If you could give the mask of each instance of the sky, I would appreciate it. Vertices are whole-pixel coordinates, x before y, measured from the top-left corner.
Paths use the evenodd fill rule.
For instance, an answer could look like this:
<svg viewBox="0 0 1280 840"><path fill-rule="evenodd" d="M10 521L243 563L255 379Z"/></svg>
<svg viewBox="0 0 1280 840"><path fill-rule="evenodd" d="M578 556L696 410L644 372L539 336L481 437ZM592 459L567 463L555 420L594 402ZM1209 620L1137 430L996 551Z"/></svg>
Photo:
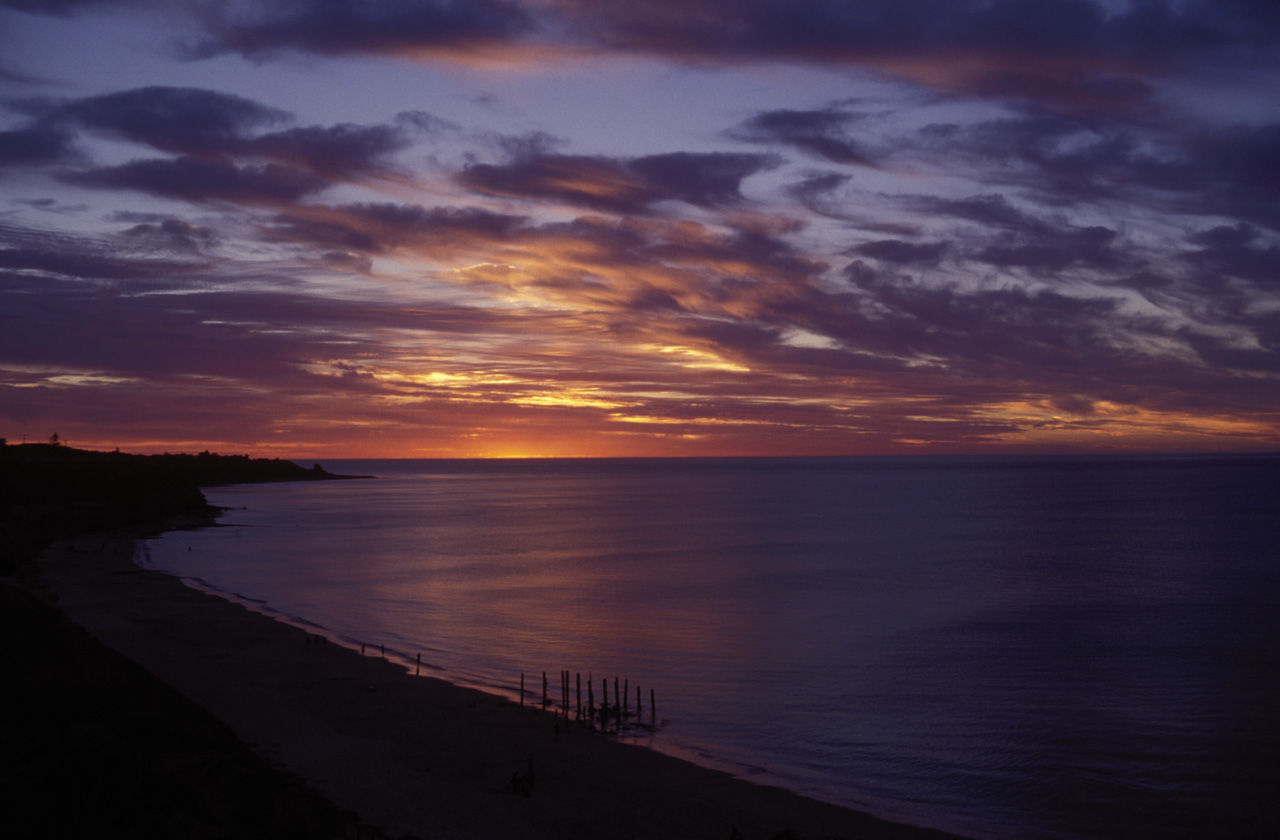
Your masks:
<svg viewBox="0 0 1280 840"><path fill-rule="evenodd" d="M667 0L0 0L0 437L140 452L209 450L296 458L795 455L1278 450L1280 440L1280 4L1269 0Z"/></svg>

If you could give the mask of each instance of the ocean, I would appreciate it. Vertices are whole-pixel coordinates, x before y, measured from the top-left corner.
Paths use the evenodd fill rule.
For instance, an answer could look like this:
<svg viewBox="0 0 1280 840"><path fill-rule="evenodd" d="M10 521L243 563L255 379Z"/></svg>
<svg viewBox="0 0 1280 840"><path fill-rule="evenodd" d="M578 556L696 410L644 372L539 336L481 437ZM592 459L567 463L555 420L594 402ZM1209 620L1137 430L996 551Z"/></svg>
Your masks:
<svg viewBox="0 0 1280 840"><path fill-rule="evenodd" d="M621 678L642 689L649 724L623 737L748 778L886 817L988 840L1135 840L1139 838L1275 838L1280 826L1280 455L476 461L323 461L332 472L377 475L371 480L225 487L205 491L211 503L230 508L217 528L167 533L140 544L139 561L357 647L363 644L441 678L516 697L522 672L539 700L545 671L557 700L561 668L599 681Z"/></svg>

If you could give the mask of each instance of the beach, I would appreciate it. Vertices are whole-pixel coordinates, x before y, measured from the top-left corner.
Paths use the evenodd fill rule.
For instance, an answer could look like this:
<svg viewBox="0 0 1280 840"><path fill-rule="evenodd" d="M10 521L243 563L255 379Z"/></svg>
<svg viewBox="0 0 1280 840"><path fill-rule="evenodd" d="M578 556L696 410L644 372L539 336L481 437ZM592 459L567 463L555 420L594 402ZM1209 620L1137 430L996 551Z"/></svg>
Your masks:
<svg viewBox="0 0 1280 840"><path fill-rule="evenodd" d="M941 838L953 835L893 823L740 779L596 733L530 706L412 673L369 650L366 656L187 585L172 576L140 569L133 562L134 540L123 535L82 537L56 543L45 551L41 564L44 592L77 624L225 722L242 742L386 836L485 838L775 838Z"/></svg>

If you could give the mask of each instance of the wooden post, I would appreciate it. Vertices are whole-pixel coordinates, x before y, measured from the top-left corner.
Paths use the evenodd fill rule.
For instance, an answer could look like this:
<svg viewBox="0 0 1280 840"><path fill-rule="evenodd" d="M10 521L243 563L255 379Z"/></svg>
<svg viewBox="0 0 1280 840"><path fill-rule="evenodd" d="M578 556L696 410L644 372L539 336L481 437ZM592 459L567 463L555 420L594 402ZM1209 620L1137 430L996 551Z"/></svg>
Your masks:
<svg viewBox="0 0 1280 840"><path fill-rule="evenodd" d="M580 672L576 672L576 682L577 718L580 722L582 718L582 684Z"/></svg>
<svg viewBox="0 0 1280 840"><path fill-rule="evenodd" d="M608 680L606 678L602 680L602 689L603 693L601 711L602 726L607 719L609 711L608 694Z"/></svg>
<svg viewBox="0 0 1280 840"><path fill-rule="evenodd" d="M651 719L656 719L656 705L654 697L654 691L651 687L650 693L651 713Z"/></svg>
<svg viewBox="0 0 1280 840"><path fill-rule="evenodd" d="M636 715L638 719L641 715L641 689L639 685L637 685Z"/></svg>
<svg viewBox="0 0 1280 840"><path fill-rule="evenodd" d="M594 694L592 674L589 671L588 688L588 718L593 719L595 715L595 711Z"/></svg>
<svg viewBox="0 0 1280 840"><path fill-rule="evenodd" d="M416 656L415 676L420 676L421 659L421 655L419 651Z"/></svg>
<svg viewBox="0 0 1280 840"><path fill-rule="evenodd" d="M615 692L615 714L620 717L621 709L621 699L619 689L619 678L615 677L614 684Z"/></svg>
<svg viewBox="0 0 1280 840"><path fill-rule="evenodd" d="M622 699L623 705L623 709L622 711L624 716L629 714L629 678L624 681L624 686Z"/></svg>
<svg viewBox="0 0 1280 840"><path fill-rule="evenodd" d="M544 708L548 705L547 688L547 679L546 672L542 672L542 705Z"/></svg>
<svg viewBox="0 0 1280 840"><path fill-rule="evenodd" d="M525 675L522 671L520 678L520 704L523 708L525 696Z"/></svg>

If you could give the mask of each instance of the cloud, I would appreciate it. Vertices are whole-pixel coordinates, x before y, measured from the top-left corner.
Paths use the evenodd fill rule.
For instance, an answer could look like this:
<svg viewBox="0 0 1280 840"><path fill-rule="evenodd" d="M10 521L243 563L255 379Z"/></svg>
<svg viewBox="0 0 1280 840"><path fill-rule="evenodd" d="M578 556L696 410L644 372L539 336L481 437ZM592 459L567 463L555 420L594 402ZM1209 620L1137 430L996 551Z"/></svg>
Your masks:
<svg viewBox="0 0 1280 840"><path fill-rule="evenodd" d="M421 131L440 131L446 124L422 112L400 114L396 124L364 126L347 123L330 126L305 126L266 131L294 119L290 113L238 96L204 89L154 86L68 101L32 100L14 104L39 120L30 133L66 134L70 126L145 145L155 149L215 163L224 158L266 161L309 171L320 178L343 180L392 172L389 156L411 144L406 125Z"/></svg>
<svg viewBox="0 0 1280 840"><path fill-rule="evenodd" d="M464 4L447 0L386 0L376 3L337 2L333 0L252 0L237 4L206 4L199 10L209 36L190 49L193 56L203 57L232 52L256 58L287 50L334 55L362 53L417 55L438 53L448 55L511 42L536 26L533 14L518 3L501 0L470 0Z"/></svg>
<svg viewBox="0 0 1280 840"><path fill-rule="evenodd" d="M936 265L950 246L947 242L915 243L895 239L871 241L853 248L854 253L887 262L903 265L915 264L926 265Z"/></svg>
<svg viewBox="0 0 1280 840"><path fill-rule="evenodd" d="M1273 230L1280 230L1280 207L1274 199L1280 192L1280 121L1256 125L1233 126L1225 130L1194 135L1189 143L1188 164L1196 173L1187 177L1191 184L1179 206L1184 212L1225 215L1267 226Z"/></svg>
<svg viewBox="0 0 1280 840"><path fill-rule="evenodd" d="M68 122L165 151L188 154L220 154L235 150L252 130L291 120L288 113L239 96L204 89L152 86L64 102L30 101L25 108L51 122Z"/></svg>
<svg viewBox="0 0 1280 840"><path fill-rule="evenodd" d="M1151 95L1148 77L1229 53L1272 53L1280 42L1280 16L1266 4L1245 0L1192 0L1180 3L1141 2L1122 7L1084 0L926 0L905 4L892 0L801 0L690 0L681 3L613 4L603 8L586 0L563 0L555 5L569 29L605 47L691 59L739 62L782 61L875 67L934 88L964 93L1055 103L1081 113L1123 112L1145 104Z"/></svg>
<svg viewBox="0 0 1280 840"><path fill-rule="evenodd" d="M1273 61L1280 42L1280 12L1260 0L1150 0L1120 4L1097 0L894 0L659 0L647 3L599 3L592 0L471 0L390 0L373 4L340 0L193 0L183 7L199 27L186 51L193 58L236 53L260 60L286 52L343 55L358 53L454 60L619 52L703 62L776 62L869 67L935 89L971 95L1048 103L1079 114L1131 113L1151 103L1154 82L1209 62L1242 62L1261 55ZM110 4L110 0L54 0L50 3L4 0L11 9L59 14ZM829 149L841 155L858 152L835 143Z"/></svg>
<svg viewBox="0 0 1280 840"><path fill-rule="evenodd" d="M524 217L497 213L480 208L462 207L425 208L417 205L380 203L366 203L293 208L274 217L263 231L265 235L278 240L368 254L388 253L408 246L445 258L458 253L475 253L487 246L510 241L528 223Z"/></svg>
<svg viewBox="0 0 1280 840"><path fill-rule="evenodd" d="M33 14L60 15L67 15L80 10L113 5L128 5L130 0L0 0L0 8L9 8Z"/></svg>
<svg viewBox="0 0 1280 840"><path fill-rule="evenodd" d="M1022 188L1024 197L1041 204L1063 206L1104 202L1124 202L1152 213L1194 216L1224 216L1280 230L1280 210L1273 198L1280 188L1280 122L1212 128L1193 125L1148 127L1074 119L1041 113L966 125L932 124L894 144L899 152L920 161L964 161L989 185ZM999 224L992 214L1009 215L1011 208L998 206L1004 200L994 194L981 200L990 206L951 204L949 212Z"/></svg>
<svg viewBox="0 0 1280 840"><path fill-rule="evenodd" d="M230 163L208 161L190 157L136 160L116 166L100 167L64 173L61 177L66 183L97 189L125 189L165 198L196 203L223 202L250 205L277 205L294 203L303 197L325 189L329 183L301 170L276 164L257 166L239 166Z"/></svg>
<svg viewBox="0 0 1280 840"><path fill-rule="evenodd" d="M662 201L680 201L704 207L742 202L741 182L747 177L777 164L772 156L752 154L679 152L633 158L539 154L522 156L507 164L470 164L456 176L459 184L485 194L537 200L550 200L602 211L622 213L647 213Z"/></svg>
<svg viewBox="0 0 1280 840"><path fill-rule="evenodd" d="M22 167L45 166L66 161L72 157L72 150L70 138L67 133L51 126L35 125L22 128L0 132L0 170L9 167Z"/></svg>
<svg viewBox="0 0 1280 840"><path fill-rule="evenodd" d="M64 281L70 278L83 280L128 281L150 288L183 283L190 274L208 264L206 259L188 259L196 254L186 249L140 246L136 228L125 232L122 236L93 237L51 233L27 227L0 224L0 268L23 272L32 277L48 277ZM190 227L173 218L172 226Z"/></svg>
<svg viewBox="0 0 1280 840"><path fill-rule="evenodd" d="M944 198L933 196L911 196L904 200L909 207L919 213L949 217L1007 230L1036 234L1048 231L1050 226L1030 214L1016 207L1003 195L989 193L961 199Z"/></svg>
<svg viewBox="0 0 1280 840"><path fill-rule="evenodd" d="M237 150L245 156L261 157L306 169L318 175L335 180L356 178L371 173L376 174L388 171L386 160L388 155L407 146L409 141L398 128L390 126L364 126L341 124L328 127L302 127L261 135L245 141Z"/></svg>
<svg viewBox="0 0 1280 840"><path fill-rule="evenodd" d="M68 253L64 251L47 251L22 248L0 248L0 269L35 271L51 275L61 275L84 279L103 279L108 280L161 278L191 270L190 265L173 261L128 259L116 257L101 253Z"/></svg>
<svg viewBox="0 0 1280 840"><path fill-rule="evenodd" d="M196 255L204 253L216 247L224 239L219 232L209 227L193 225L180 219L170 217L154 222L142 222L123 231L120 235L121 239L128 247L145 252L154 251Z"/></svg>
<svg viewBox="0 0 1280 840"><path fill-rule="evenodd" d="M859 115L834 108L815 110L797 110L783 109L760 112L727 133L733 138L749 142L788 145L835 163L850 165L875 166L873 156L860 144L849 138L846 131L848 124L857 120Z"/></svg>
<svg viewBox="0 0 1280 840"><path fill-rule="evenodd" d="M1274 244L1266 245L1259 230L1249 225L1241 223L1233 226L1220 226L1191 235L1188 241L1203 247L1183 254L1181 258L1212 277L1222 278L1231 277L1252 282L1263 288L1280 289L1280 248Z"/></svg>
<svg viewBox="0 0 1280 840"><path fill-rule="evenodd" d="M1073 266L1085 266L1097 269L1113 269L1134 263L1134 258L1126 256L1112 246L1118 238L1118 232L1102 226L1044 232L1014 244L987 245L973 255L976 260L1000 267L1021 267L1040 273L1055 273Z"/></svg>

